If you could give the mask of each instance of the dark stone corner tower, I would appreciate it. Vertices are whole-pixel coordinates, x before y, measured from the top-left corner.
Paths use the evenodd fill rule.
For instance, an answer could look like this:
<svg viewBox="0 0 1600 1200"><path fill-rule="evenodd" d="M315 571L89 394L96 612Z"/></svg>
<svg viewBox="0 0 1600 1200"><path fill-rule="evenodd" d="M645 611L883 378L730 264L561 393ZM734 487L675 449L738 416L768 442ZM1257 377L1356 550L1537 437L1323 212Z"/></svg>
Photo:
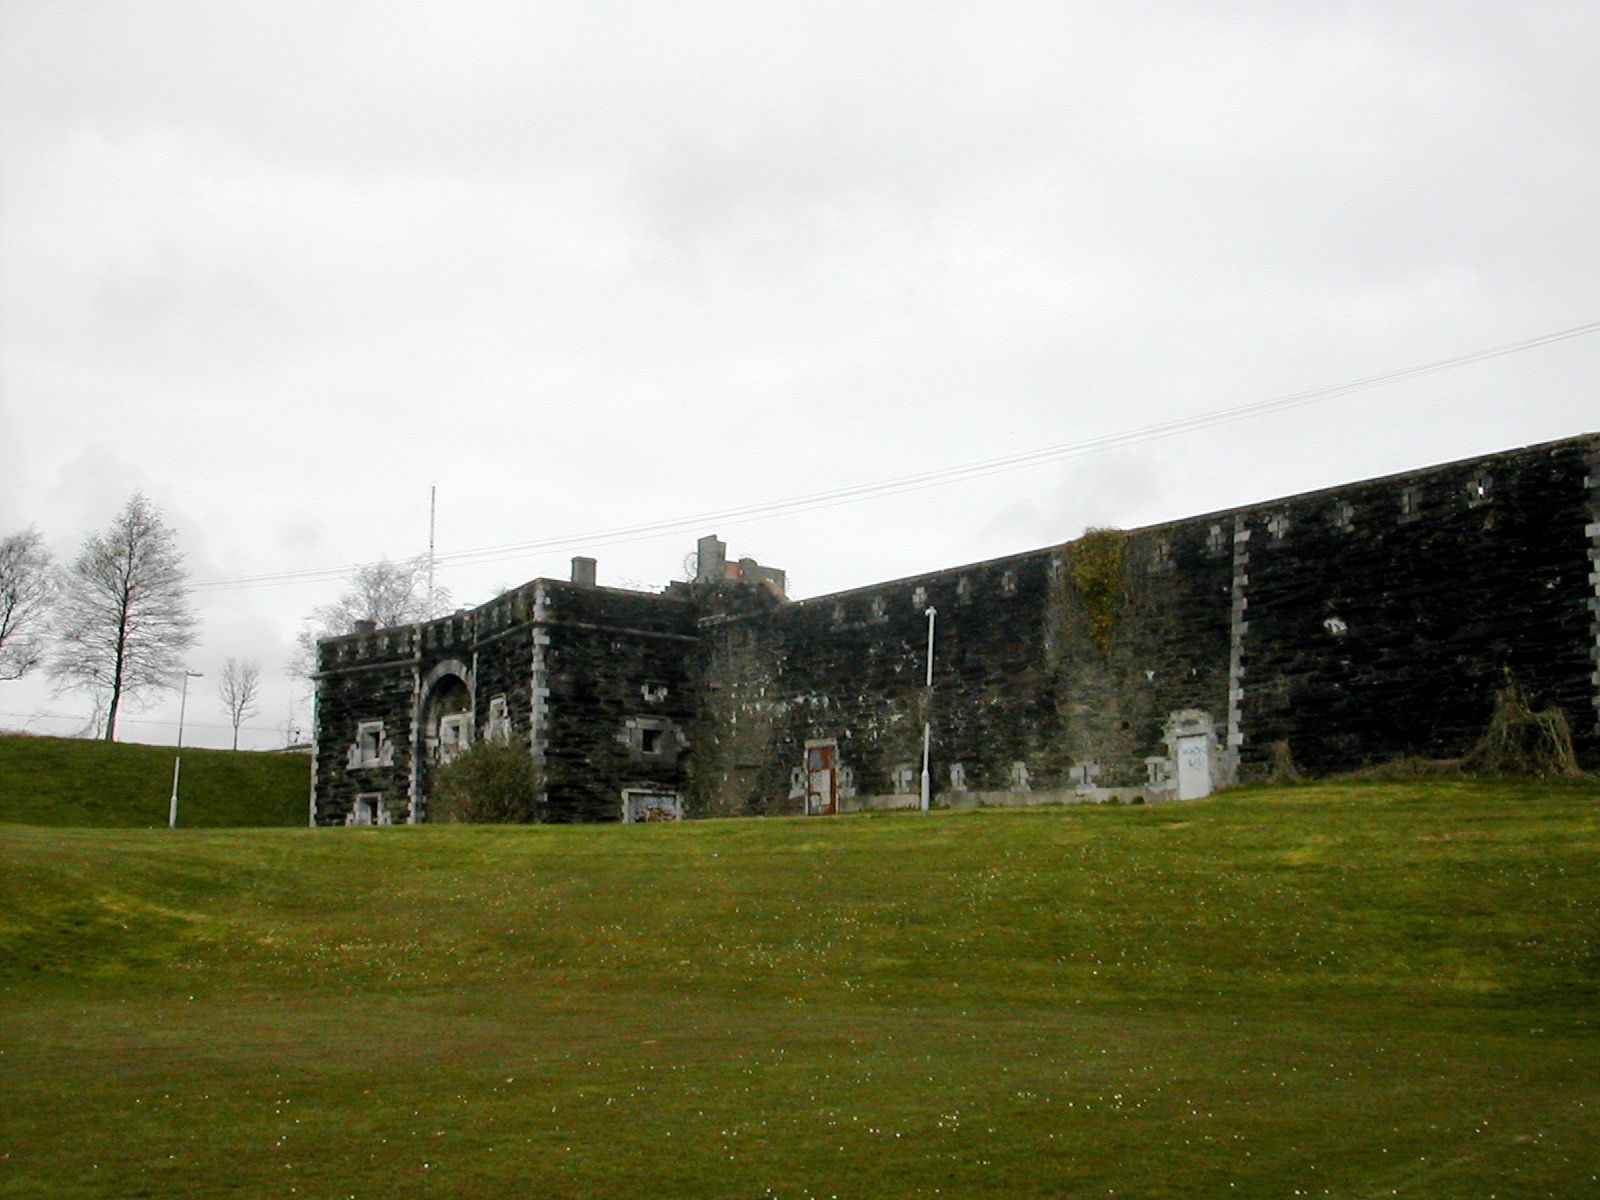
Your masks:
<svg viewBox="0 0 1600 1200"><path fill-rule="evenodd" d="M939 804L1192 796L1263 771L1280 741L1303 770L1322 773L1405 754L1456 756L1473 744L1507 675L1567 715L1582 765L1600 768L1600 438L1593 434L1137 530L1093 532L1059 546L797 602L786 600L784 573L746 558L731 561L715 536L700 540L694 580L651 593L599 586L594 559L575 558L570 581L534 580L481 606L417 625L359 631L319 643L311 823L324 825L422 822L433 771L462 745L488 738L524 745L546 772L551 820L588 821L814 812L918 803L924 726L930 731L932 789ZM934 631L934 687L925 686L929 625Z"/></svg>

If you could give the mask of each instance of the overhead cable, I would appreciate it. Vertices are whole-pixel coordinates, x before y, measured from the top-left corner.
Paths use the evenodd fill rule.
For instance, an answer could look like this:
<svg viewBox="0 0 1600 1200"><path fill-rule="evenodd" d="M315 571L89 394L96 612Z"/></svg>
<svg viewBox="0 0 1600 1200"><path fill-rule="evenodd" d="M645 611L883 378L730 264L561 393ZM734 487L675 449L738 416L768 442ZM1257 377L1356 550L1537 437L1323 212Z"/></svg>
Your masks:
<svg viewBox="0 0 1600 1200"><path fill-rule="evenodd" d="M437 554L436 564L463 565L501 561L550 550L611 545L714 524L732 524L779 515L846 504L1026 468L1277 413L1600 332L1600 322L1592 322L1519 341L1362 378L1057 445L865 483L756 504L732 507L631 525ZM244 588L342 578L364 563L340 566L203 581L190 585L197 589Z"/></svg>

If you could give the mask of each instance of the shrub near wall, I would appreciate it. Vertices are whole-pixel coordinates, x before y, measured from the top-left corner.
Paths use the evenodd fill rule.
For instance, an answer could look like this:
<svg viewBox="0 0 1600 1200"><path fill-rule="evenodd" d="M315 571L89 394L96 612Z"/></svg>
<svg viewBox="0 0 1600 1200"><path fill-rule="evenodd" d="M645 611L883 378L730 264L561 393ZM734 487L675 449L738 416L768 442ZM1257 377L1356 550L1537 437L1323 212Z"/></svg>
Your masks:
<svg viewBox="0 0 1600 1200"><path fill-rule="evenodd" d="M498 742L479 742L458 754L436 772L428 819L438 823L513 824L541 823L547 818L543 779L525 747Z"/></svg>

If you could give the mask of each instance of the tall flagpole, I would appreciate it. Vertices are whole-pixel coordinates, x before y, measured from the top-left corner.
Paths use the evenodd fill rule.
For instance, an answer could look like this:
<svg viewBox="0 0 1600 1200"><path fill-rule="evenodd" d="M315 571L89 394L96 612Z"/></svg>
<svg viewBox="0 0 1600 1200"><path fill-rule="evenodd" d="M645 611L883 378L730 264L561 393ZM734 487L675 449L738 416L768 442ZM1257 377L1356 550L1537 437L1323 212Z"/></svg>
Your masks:
<svg viewBox="0 0 1600 1200"><path fill-rule="evenodd" d="M430 485L430 514L429 525L427 595L427 619L432 620L435 615L434 607L435 603L434 577L435 565L436 489L436 485Z"/></svg>

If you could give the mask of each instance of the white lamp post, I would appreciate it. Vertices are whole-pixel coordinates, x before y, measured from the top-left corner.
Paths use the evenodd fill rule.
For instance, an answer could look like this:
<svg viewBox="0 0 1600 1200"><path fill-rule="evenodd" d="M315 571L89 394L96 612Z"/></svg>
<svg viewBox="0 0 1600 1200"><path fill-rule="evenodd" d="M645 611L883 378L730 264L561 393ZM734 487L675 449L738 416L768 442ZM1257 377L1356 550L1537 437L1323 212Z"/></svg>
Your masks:
<svg viewBox="0 0 1600 1200"><path fill-rule="evenodd" d="M931 787L930 770L931 730L931 714L934 650L934 636L936 609L930 605L925 611L928 621L928 640L926 681L927 691L924 729L920 805L922 813L927 814L930 808Z"/></svg>
<svg viewBox="0 0 1600 1200"><path fill-rule="evenodd" d="M181 767L181 753L186 705L188 679L201 677L201 673L184 670L180 703L180 718L174 767L173 782L169 808L169 828L175 828L177 823L179 796L179 782Z"/></svg>

